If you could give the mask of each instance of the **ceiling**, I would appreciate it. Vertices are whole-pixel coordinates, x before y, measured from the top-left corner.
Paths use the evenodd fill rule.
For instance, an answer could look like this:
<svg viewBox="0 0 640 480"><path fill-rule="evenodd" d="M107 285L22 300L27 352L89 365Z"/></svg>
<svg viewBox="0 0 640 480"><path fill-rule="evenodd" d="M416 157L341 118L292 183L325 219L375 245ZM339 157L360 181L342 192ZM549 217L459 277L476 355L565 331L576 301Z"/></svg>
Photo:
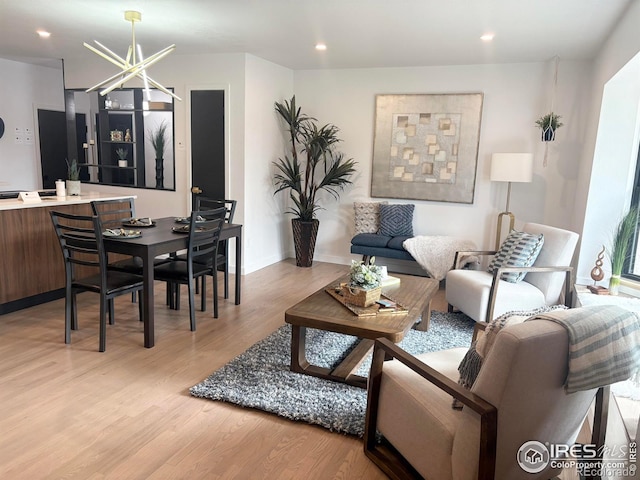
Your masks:
<svg viewBox="0 0 640 480"><path fill-rule="evenodd" d="M38 63L43 59L57 59L92 55L82 44L96 39L124 57L131 40L131 25L124 20L124 10L142 11L142 22L136 24L136 37L147 55L173 44L178 47L172 55L246 52L292 69L423 66L547 61L557 55L564 60L579 60L593 58L632 0L179 0L59 0L0 0L0 57ZM478 39L485 32L493 32L496 38L488 44ZM35 32L39 28L52 33L49 39L40 39ZM325 52L317 52L313 46L319 42L327 43Z"/></svg>

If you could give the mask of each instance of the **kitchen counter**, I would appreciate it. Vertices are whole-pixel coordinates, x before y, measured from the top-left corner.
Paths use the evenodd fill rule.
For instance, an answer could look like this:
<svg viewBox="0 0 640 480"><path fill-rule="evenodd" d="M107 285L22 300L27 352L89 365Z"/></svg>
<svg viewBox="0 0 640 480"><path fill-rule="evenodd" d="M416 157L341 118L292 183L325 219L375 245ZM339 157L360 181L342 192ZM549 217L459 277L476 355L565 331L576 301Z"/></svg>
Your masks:
<svg viewBox="0 0 640 480"><path fill-rule="evenodd" d="M135 195L131 195L111 194L95 192L83 192L78 196L68 196L64 197L48 196L42 196L40 202L24 202L18 198L4 199L0 199L0 211L5 210L11 210L29 208L47 207L64 205L68 205L88 203L95 200L119 199L126 198L135 197Z"/></svg>
<svg viewBox="0 0 640 480"><path fill-rule="evenodd" d="M49 211L55 210L73 214L92 215L90 202L96 200L118 199L135 197L135 195L112 195L104 193L84 192L81 196L54 197L43 197L41 202L33 203L26 203L18 199L0 199L0 249L3 253L0 271L0 315L48 301L63 297L65 284L65 272L60 245L55 233Z"/></svg>

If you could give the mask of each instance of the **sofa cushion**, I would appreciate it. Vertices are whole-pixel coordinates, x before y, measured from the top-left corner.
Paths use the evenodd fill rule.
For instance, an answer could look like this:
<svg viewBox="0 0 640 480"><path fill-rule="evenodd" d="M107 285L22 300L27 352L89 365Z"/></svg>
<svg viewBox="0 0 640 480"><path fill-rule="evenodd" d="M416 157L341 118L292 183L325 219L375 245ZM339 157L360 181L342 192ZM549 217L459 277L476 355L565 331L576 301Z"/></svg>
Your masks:
<svg viewBox="0 0 640 480"><path fill-rule="evenodd" d="M499 250L490 263L487 269L488 273L493 273L495 269L502 267L528 267L533 265L541 250L544 242L544 237L542 234L538 235L512 230L502 244ZM526 272L503 273L501 279L511 283L518 283L524 279Z"/></svg>
<svg viewBox="0 0 640 480"><path fill-rule="evenodd" d="M405 250L399 250L386 247L371 247L362 245L352 244L350 250L351 254L367 255L365 256L373 257L388 258L415 261L413 257Z"/></svg>
<svg viewBox="0 0 640 480"><path fill-rule="evenodd" d="M379 233L383 235L392 236L413 236L413 229L412 225L414 208L414 204L380 204L380 224Z"/></svg>
<svg viewBox="0 0 640 480"><path fill-rule="evenodd" d="M491 274L481 270L468 270L456 269L448 272L446 278L446 288L445 292L447 303L455 306L477 322L486 322L487 307L493 278ZM521 282L516 284L500 280L494 312L494 318L512 310L530 310L545 305L545 296L537 287L526 282Z"/></svg>
<svg viewBox="0 0 640 480"><path fill-rule="evenodd" d="M403 245L404 241L413 237L407 236L395 236L390 239L387 245L387 248L391 248L397 250L405 250L404 246Z"/></svg>
<svg viewBox="0 0 640 480"><path fill-rule="evenodd" d="M361 233L354 236L351 241L352 245L358 245L368 247L378 247L382 248L386 247L391 239L391 237L387 236L370 233Z"/></svg>
<svg viewBox="0 0 640 480"><path fill-rule="evenodd" d="M388 203L385 201L383 202L354 202L355 222L355 234L368 233L377 233L379 228L380 218L380 214L379 205Z"/></svg>

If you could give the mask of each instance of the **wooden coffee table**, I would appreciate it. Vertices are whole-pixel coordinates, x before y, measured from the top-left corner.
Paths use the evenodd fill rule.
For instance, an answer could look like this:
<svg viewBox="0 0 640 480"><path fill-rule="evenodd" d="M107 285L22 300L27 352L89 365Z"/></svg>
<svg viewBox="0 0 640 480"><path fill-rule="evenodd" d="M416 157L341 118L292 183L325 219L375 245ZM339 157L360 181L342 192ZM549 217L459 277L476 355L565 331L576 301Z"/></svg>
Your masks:
<svg viewBox="0 0 640 480"><path fill-rule="evenodd" d="M291 356L291 371L301 373L365 388L367 384L367 378L353 373L362 363L373 346L373 341L377 338L384 337L398 344L408 331L421 316L420 330L428 329L430 318L430 302L439 287L439 282L433 279L415 276L392 274L401 279L401 283L383 289L383 293L408 309L407 314L388 314L380 313L374 316L366 316L358 317L324 290L347 280L347 276L337 279L287 310L285 314L285 322L292 325ZM308 362L305 351L306 329L311 328L356 336L362 340L342 363L333 369L313 365Z"/></svg>

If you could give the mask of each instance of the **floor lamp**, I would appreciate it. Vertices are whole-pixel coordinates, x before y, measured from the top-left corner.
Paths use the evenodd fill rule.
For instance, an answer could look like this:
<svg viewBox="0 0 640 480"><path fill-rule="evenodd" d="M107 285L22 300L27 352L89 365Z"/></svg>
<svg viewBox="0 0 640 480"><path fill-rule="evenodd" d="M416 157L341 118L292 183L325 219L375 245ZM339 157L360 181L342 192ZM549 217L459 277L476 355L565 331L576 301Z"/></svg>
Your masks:
<svg viewBox="0 0 640 480"><path fill-rule="evenodd" d="M505 211L498 214L498 219L496 237L496 250L500 248L501 241L502 225L503 217L508 216L510 219L508 232L514 228L515 217L509 209L512 182L523 182L528 183L532 181L533 167L533 155L526 153L495 153L492 155L490 181L508 182L506 205Z"/></svg>

